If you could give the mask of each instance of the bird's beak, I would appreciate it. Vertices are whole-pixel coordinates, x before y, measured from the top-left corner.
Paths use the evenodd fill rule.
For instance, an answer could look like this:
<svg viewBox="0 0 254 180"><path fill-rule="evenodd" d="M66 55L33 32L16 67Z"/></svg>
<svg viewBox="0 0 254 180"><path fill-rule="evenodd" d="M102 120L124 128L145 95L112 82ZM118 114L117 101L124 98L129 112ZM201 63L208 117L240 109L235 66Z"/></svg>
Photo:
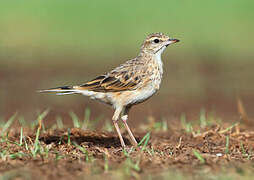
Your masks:
<svg viewBox="0 0 254 180"><path fill-rule="evenodd" d="M175 39L169 39L170 42L175 43L180 41L181 40Z"/></svg>
<svg viewBox="0 0 254 180"><path fill-rule="evenodd" d="M170 45L171 44L179 42L181 40L175 39L170 39L167 41L167 45L166 46Z"/></svg>

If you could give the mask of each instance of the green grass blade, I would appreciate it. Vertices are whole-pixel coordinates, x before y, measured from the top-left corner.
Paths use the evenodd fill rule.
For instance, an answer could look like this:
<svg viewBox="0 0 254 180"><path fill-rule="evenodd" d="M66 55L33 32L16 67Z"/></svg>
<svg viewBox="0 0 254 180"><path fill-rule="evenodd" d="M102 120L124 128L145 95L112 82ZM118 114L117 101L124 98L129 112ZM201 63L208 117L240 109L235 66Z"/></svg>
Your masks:
<svg viewBox="0 0 254 180"><path fill-rule="evenodd" d="M202 108L200 112L200 124L201 128L204 128L208 125L206 116L206 112L204 108Z"/></svg>
<svg viewBox="0 0 254 180"><path fill-rule="evenodd" d="M41 113L39 111L37 119L31 123L30 124L30 128L33 129L40 123L41 123L43 130L44 132L45 130L45 126L44 128L43 120L47 115L50 111L50 109L47 109Z"/></svg>
<svg viewBox="0 0 254 180"><path fill-rule="evenodd" d="M64 127L62 119L60 116L57 116L56 122L57 120L57 126L59 129L63 129Z"/></svg>
<svg viewBox="0 0 254 180"><path fill-rule="evenodd" d="M46 109L46 110L39 114L37 118L38 123L39 122L43 120L48 114L50 111L50 109Z"/></svg>
<svg viewBox="0 0 254 180"><path fill-rule="evenodd" d="M23 144L23 127L21 127L20 132L20 138L19 145L22 146Z"/></svg>
<svg viewBox="0 0 254 180"><path fill-rule="evenodd" d="M83 124L82 125L82 129L88 129L89 124L90 120L91 110L88 108L85 109Z"/></svg>
<svg viewBox="0 0 254 180"><path fill-rule="evenodd" d="M67 141L68 145L71 145L70 132L70 128L68 128L67 132L68 130L68 143Z"/></svg>
<svg viewBox="0 0 254 180"><path fill-rule="evenodd" d="M28 123L26 122L23 116L21 116L21 118L20 116L18 120L19 122L22 127L26 127Z"/></svg>
<svg viewBox="0 0 254 180"><path fill-rule="evenodd" d="M24 137L24 140L25 148L28 152L29 149L28 145L26 141L26 137Z"/></svg>
<svg viewBox="0 0 254 180"><path fill-rule="evenodd" d="M141 150L144 151L146 148L148 144L150 137L150 132L144 142L144 144Z"/></svg>
<svg viewBox="0 0 254 180"><path fill-rule="evenodd" d="M111 132L115 129L113 129L112 121L109 121L108 118L105 122L105 124L103 128L105 131Z"/></svg>
<svg viewBox="0 0 254 180"><path fill-rule="evenodd" d="M109 170L108 158L106 154L104 152L104 171L106 174Z"/></svg>
<svg viewBox="0 0 254 180"><path fill-rule="evenodd" d="M235 123L229 127L223 130L219 131L219 133L225 133L229 131L236 126L240 124L238 123L239 122Z"/></svg>
<svg viewBox="0 0 254 180"><path fill-rule="evenodd" d="M83 147L74 142L74 144L73 142L74 146L78 148L81 152L85 154L85 157L86 161L89 161L89 154L85 147Z"/></svg>
<svg viewBox="0 0 254 180"><path fill-rule="evenodd" d="M74 127L77 128L81 128L81 124L77 115L72 111L70 112L69 113L70 117L71 116L73 123Z"/></svg>
<svg viewBox="0 0 254 180"><path fill-rule="evenodd" d="M12 124L14 121L18 113L17 112L13 114L4 125L2 129L1 135L2 137L7 130Z"/></svg>
<svg viewBox="0 0 254 180"><path fill-rule="evenodd" d="M139 147L144 141L145 141L148 136L150 136L150 132L148 132L141 140L138 144Z"/></svg>
<svg viewBox="0 0 254 180"><path fill-rule="evenodd" d="M195 157L199 160L201 164L204 164L205 162L205 160L199 152L193 149L193 153Z"/></svg>
<svg viewBox="0 0 254 180"><path fill-rule="evenodd" d="M229 136L226 136L226 146L225 153L228 154L229 152Z"/></svg>
<svg viewBox="0 0 254 180"><path fill-rule="evenodd" d="M40 151L39 137L40 135L40 128L37 128L36 136L33 149L32 152L34 158L36 158L37 153Z"/></svg>
<svg viewBox="0 0 254 180"><path fill-rule="evenodd" d="M166 120L163 120L162 123L162 131L167 131L168 129L168 124Z"/></svg>
<svg viewBox="0 0 254 180"><path fill-rule="evenodd" d="M22 152L16 152L18 153L11 154L9 155L10 159L14 159L21 158L25 156L26 156L26 154Z"/></svg>
<svg viewBox="0 0 254 180"><path fill-rule="evenodd" d="M142 139L138 144L138 146L141 146L144 142L143 148L142 146L142 151L145 150L148 144L150 137L150 132L148 132Z"/></svg>

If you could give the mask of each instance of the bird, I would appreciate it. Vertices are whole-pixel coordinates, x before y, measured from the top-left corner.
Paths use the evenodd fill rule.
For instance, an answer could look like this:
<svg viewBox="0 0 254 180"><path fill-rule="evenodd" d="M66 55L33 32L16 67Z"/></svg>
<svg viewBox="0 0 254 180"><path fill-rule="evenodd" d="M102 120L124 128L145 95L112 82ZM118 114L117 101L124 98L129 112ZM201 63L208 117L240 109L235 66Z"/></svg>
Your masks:
<svg viewBox="0 0 254 180"><path fill-rule="evenodd" d="M114 126L120 140L121 145L123 149L127 147L122 136L118 123L120 119L121 119L129 135L131 144L136 147L138 146L137 141L127 123L129 112L132 106L143 102L147 100L159 90L163 74L163 63L161 59L161 55L166 48L170 45L179 42L179 40L171 38L167 35L159 32L150 34L146 37L141 47L138 55L134 58L126 61L115 68L114 69L80 85L72 86L64 86L38 91L41 92L53 92L57 95L76 94L81 94L109 105L113 107L114 111L112 119Z"/></svg>

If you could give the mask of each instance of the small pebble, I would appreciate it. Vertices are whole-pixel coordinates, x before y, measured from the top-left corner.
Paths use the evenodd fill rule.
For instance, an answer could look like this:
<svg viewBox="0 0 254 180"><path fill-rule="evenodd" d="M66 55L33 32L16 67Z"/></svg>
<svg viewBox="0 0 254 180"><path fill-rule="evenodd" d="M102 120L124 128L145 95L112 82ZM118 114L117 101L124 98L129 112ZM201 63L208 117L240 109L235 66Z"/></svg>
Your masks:
<svg viewBox="0 0 254 180"><path fill-rule="evenodd" d="M222 155L222 153L217 153L216 156L221 157Z"/></svg>

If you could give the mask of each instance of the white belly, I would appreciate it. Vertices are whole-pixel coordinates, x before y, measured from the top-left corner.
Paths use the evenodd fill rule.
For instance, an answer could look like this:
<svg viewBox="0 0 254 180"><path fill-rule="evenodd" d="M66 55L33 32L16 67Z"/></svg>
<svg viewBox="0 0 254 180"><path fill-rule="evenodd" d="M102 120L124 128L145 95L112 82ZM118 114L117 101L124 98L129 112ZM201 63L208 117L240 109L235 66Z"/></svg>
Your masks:
<svg viewBox="0 0 254 180"><path fill-rule="evenodd" d="M156 93L157 89L152 85L148 86L147 87L140 90L139 88L139 90L135 90L129 97L126 103L127 104L137 104L143 102L148 99L154 94Z"/></svg>

